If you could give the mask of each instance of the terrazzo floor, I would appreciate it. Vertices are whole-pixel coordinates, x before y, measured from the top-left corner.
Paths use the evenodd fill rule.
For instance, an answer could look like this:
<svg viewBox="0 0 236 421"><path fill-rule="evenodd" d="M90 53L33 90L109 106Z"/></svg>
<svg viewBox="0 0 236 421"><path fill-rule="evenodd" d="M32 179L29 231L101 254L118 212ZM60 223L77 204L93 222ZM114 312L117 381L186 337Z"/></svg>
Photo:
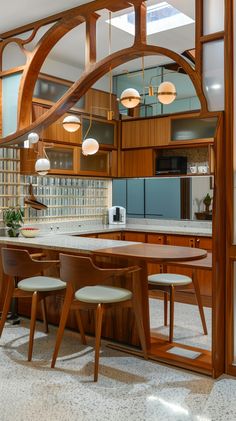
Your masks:
<svg viewBox="0 0 236 421"><path fill-rule="evenodd" d="M50 361L54 345L56 328L50 327L49 335L42 334L42 324L38 323L34 348L33 360L30 364L26 361L28 344L29 324L28 320L23 320L20 326L6 326L0 341L0 421L112 421L173 421L236 421L236 379L224 376L217 380L190 372L143 360L111 349L106 346L106 342L102 342L99 379L97 383L93 383L93 340L89 338L89 346L81 346L78 333L66 331L60 351L60 357L54 370L50 369ZM193 312L191 319L194 325L196 320ZM176 322L180 323L178 317L177 305L176 310ZM192 305L182 313L190 312ZM188 320L187 328L192 323ZM157 303L155 299L155 312Z"/></svg>

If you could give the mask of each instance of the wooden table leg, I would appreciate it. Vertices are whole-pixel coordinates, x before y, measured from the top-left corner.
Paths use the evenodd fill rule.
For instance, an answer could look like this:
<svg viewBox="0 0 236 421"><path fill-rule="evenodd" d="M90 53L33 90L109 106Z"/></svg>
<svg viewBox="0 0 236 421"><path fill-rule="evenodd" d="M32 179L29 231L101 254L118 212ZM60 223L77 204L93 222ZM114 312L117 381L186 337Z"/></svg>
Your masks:
<svg viewBox="0 0 236 421"><path fill-rule="evenodd" d="M197 303L199 310L200 315L203 329L205 335L207 335L208 334L207 329L204 312L204 308L203 308L201 295L198 280L197 275L197 271L195 268L192 272L192 281L194 286Z"/></svg>

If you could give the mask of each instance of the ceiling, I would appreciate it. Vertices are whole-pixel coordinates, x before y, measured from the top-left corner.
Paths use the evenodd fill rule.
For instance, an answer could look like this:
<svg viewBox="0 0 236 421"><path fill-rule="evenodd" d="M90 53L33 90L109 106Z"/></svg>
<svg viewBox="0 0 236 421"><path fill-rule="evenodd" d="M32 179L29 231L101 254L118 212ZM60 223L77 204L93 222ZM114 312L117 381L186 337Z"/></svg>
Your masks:
<svg viewBox="0 0 236 421"><path fill-rule="evenodd" d="M0 33L4 32L70 8L90 2L82 0L59 0L55 1L41 0L20 0L14 0L6 3L1 11L1 22ZM85 25L80 25L65 36L54 48L51 52L49 57L54 60L66 63L72 66L84 68L85 46ZM193 23L188 25L170 30L161 32L148 37L148 43L161 46L175 51L181 54L184 50L194 48L195 30L195 25ZM98 20L97 31L97 57L100 59L108 55L109 49L109 26L106 21L108 18L108 11L102 10L98 12L102 17ZM133 36L119 29L112 27L112 50L113 52L132 45L133 40ZM195 16L195 0L166 0L170 4L193 19ZM154 56L145 58L145 67L149 67L164 64L170 60L165 57ZM141 60L134 60L114 70L114 73L121 73L126 70L135 70L141 68ZM147 5L160 3L164 0L149 0Z"/></svg>

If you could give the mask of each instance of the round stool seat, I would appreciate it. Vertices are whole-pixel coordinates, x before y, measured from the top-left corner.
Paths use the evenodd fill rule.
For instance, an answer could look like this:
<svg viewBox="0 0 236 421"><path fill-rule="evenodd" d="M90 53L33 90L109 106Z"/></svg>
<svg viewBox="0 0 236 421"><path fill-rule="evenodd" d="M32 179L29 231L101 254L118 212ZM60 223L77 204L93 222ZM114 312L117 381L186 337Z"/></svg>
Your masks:
<svg viewBox="0 0 236 421"><path fill-rule="evenodd" d="M33 291L31 292L37 291L41 292L52 291L61 290L66 288L66 283L57 278L50 277L44 276L34 276L36 277L32 277L21 280L18 284L17 287L22 290L27 291Z"/></svg>
<svg viewBox="0 0 236 421"><path fill-rule="evenodd" d="M171 286L171 285L176 286L187 285L191 283L193 281L190 277L183 275L168 273L161 273L159 274L149 275L148 278L148 283L152 285L156 285Z"/></svg>
<svg viewBox="0 0 236 421"><path fill-rule="evenodd" d="M132 292L128 290L121 288L115 287L111 287L96 285L98 286L92 286L84 287L75 292L75 298L80 301L88 303L95 303L99 304L106 303L114 303L129 300L132 298Z"/></svg>

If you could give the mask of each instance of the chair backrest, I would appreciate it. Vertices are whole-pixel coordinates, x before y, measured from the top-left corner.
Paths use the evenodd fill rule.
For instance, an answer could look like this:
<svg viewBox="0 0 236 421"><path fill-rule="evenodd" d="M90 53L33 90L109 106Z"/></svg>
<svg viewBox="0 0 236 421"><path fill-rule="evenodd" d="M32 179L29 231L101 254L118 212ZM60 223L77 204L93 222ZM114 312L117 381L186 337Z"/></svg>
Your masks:
<svg viewBox="0 0 236 421"><path fill-rule="evenodd" d="M3 269L4 273L9 276L14 277L21 277L19 278L30 277L39 274L44 270L50 267L55 262L49 261L41 261L33 260L27 250L16 249L6 248L2 248L1 250Z"/></svg>
<svg viewBox="0 0 236 421"><path fill-rule="evenodd" d="M132 267L104 269L99 267L94 264L91 258L87 257L68 255L64 254L60 254L60 278L65 282L71 283L74 290L76 290L84 286L102 284L111 285L114 277L120 276L140 270L139 266L132 266Z"/></svg>

